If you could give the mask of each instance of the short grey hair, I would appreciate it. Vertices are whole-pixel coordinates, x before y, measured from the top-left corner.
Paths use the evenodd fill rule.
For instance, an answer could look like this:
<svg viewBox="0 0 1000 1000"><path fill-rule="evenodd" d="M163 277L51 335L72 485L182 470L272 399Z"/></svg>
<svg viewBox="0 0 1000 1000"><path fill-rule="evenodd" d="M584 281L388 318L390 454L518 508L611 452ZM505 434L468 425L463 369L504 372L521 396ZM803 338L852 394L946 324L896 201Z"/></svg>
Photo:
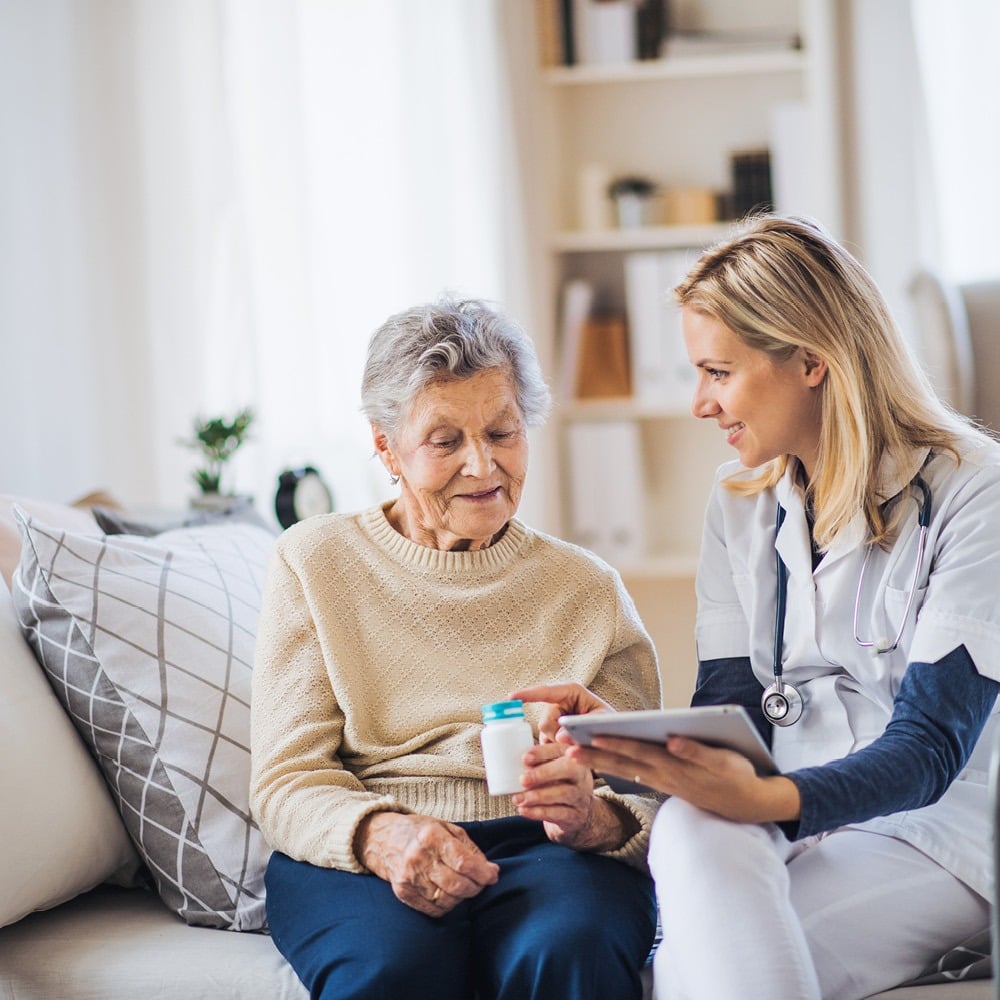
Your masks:
<svg viewBox="0 0 1000 1000"><path fill-rule="evenodd" d="M490 369L505 368L512 376L516 399L527 427L543 425L551 407L551 393L543 377L533 343L519 324L481 300L443 297L432 303L417 306L389 317L370 338L362 385L362 411L370 422L377 425L393 440L414 401L428 386L442 381L463 380Z"/></svg>

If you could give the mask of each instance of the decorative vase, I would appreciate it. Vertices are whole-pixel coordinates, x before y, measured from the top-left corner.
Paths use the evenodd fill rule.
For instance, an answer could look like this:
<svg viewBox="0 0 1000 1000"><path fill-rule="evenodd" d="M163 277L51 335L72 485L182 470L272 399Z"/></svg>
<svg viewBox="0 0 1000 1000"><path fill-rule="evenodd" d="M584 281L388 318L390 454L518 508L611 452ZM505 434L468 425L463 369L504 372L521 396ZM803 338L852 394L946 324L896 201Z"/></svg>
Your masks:
<svg viewBox="0 0 1000 1000"><path fill-rule="evenodd" d="M189 499L190 509L214 513L231 513L238 509L249 508L252 504L252 497L247 494L223 494L215 492L197 494Z"/></svg>

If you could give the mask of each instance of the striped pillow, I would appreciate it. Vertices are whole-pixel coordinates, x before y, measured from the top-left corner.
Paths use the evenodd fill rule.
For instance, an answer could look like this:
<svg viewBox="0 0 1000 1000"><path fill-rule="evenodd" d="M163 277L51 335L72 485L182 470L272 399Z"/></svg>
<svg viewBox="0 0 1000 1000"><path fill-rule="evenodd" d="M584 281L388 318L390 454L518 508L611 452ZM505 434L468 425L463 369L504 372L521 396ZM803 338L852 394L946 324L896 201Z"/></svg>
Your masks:
<svg viewBox="0 0 1000 1000"><path fill-rule="evenodd" d="M189 924L243 930L265 929L263 874L269 852L249 814L249 700L253 651L261 590L274 535L251 524L226 524L171 531L149 538L79 534L51 528L19 511L24 546L12 589L20 626L62 704L98 762L129 833L151 873L163 901Z"/></svg>

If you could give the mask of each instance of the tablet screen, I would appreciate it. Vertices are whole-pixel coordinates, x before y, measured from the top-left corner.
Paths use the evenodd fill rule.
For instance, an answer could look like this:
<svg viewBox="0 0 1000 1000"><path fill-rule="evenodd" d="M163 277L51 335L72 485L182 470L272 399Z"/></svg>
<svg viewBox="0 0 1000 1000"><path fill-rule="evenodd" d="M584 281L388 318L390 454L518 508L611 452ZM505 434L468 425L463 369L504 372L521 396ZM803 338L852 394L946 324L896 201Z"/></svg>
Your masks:
<svg viewBox="0 0 1000 1000"><path fill-rule="evenodd" d="M760 774L776 774L777 770L768 748L745 709L737 704L687 708L622 712L597 712L584 715L562 716L559 721L577 744L589 745L594 736L619 736L662 744L672 735L686 736L713 746L725 747L742 753L753 763ZM649 791L649 787L611 775L601 775L611 788L623 792Z"/></svg>

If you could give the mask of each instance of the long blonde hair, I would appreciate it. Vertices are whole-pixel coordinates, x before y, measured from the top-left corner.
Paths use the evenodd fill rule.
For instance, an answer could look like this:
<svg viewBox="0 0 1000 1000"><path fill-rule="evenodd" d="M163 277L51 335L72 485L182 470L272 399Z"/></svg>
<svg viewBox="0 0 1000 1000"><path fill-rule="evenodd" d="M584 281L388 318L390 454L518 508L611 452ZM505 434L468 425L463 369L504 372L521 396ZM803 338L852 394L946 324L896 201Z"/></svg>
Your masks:
<svg viewBox="0 0 1000 1000"><path fill-rule="evenodd" d="M761 216L748 220L736 235L704 253L674 293L681 306L717 319L750 347L766 352L776 362L785 361L800 347L824 359L829 369L822 386L819 458L808 488L815 515L814 538L823 550L859 510L863 513L875 544L888 545L893 534L881 507L887 498L878 494L878 475L883 456L902 462L913 448L942 448L958 456L959 441L985 435L939 400L893 322L881 293L858 261L818 226L804 219ZM785 472L789 456L782 456L764 465L757 474L729 481L729 488L751 496L775 484Z"/></svg>

